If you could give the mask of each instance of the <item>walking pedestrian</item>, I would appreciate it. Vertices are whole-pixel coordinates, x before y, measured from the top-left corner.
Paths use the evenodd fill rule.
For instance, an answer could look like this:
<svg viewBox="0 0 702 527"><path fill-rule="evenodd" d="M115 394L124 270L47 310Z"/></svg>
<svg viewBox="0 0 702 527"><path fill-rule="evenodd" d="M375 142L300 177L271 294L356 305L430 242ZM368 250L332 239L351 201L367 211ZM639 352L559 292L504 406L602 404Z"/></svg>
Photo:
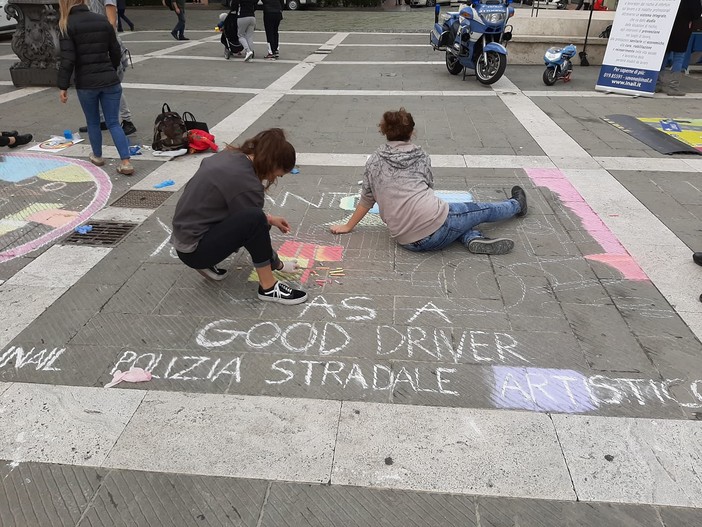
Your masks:
<svg viewBox="0 0 702 527"><path fill-rule="evenodd" d="M589 10L590 8L590 2L586 2L585 0L579 0L579 2L575 9L578 10L580 10L584 8L585 10Z"/></svg>
<svg viewBox="0 0 702 527"><path fill-rule="evenodd" d="M171 33L174 39L180 41L189 40L189 38L185 37L184 33L186 25L185 10L185 0L170 0L173 10L177 16L177 22Z"/></svg>
<svg viewBox="0 0 702 527"><path fill-rule="evenodd" d="M124 175L133 175L134 169L131 164L127 138L119 122L119 107L122 89L117 72L121 58L121 52L114 28L110 22L103 16L90 12L84 0L59 0L60 14L59 20L60 38L60 63L58 75L58 85L60 92L60 101L65 104L68 99L68 90L71 77L75 72L75 85L79 101L86 119L88 134L92 151L89 157L91 162L97 166L102 166L106 163L102 157L102 136L100 128L100 108L102 108L106 123L121 159L117 172Z"/></svg>
<svg viewBox="0 0 702 527"><path fill-rule="evenodd" d="M125 15L126 9L126 0L117 0L117 12L118 16L117 23L117 32L123 32L122 20L126 23L130 29L130 31L134 31L135 26L129 18Z"/></svg>
<svg viewBox="0 0 702 527"><path fill-rule="evenodd" d="M699 0L681 0L676 15L666 49L666 55L661 66L655 89L656 92L663 92L670 96L684 96L685 92L680 87L684 62L690 37L692 33L692 23L702 18L702 5Z"/></svg>
<svg viewBox="0 0 702 527"><path fill-rule="evenodd" d="M256 0L233 0L233 4L238 16L237 25L240 44L244 47L245 55L244 62L250 62L254 57L254 45L253 38L256 25L255 12Z"/></svg>
<svg viewBox="0 0 702 527"><path fill-rule="evenodd" d="M277 281L272 271L293 272L297 262L289 261L283 263L271 246L270 228L275 225L284 235L290 231L290 224L282 217L264 213L265 191L277 180L293 169L296 157L295 148L286 140L283 130L274 127L246 140L239 148L231 145L202 161L200 167L187 184L176 206L173 220L172 243L181 261L208 279L219 281L226 277L227 271L216 266L243 246L249 253L259 280L258 296L260 300L292 305L307 301L307 293Z"/></svg>
<svg viewBox="0 0 702 527"><path fill-rule="evenodd" d="M411 143L415 124L411 114L401 107L400 111L385 112L379 126L381 132L389 141L370 156L366 164L359 202L353 214L346 224L330 227L333 234L350 233L377 201L381 218L387 225L392 238L403 247L414 252L440 250L459 240L471 253L495 255L507 253L512 250L515 242L506 238L489 239L475 228L481 223L494 222L517 216L524 216L527 212L527 199L524 190L517 185L511 189L511 198L500 202L480 202L446 203L435 195L433 189L434 184L429 155L422 148Z"/></svg>
<svg viewBox="0 0 702 527"><path fill-rule="evenodd" d="M265 58L275 60L279 59L279 26L283 18L283 14L284 0L263 0L263 18L265 31L269 49Z"/></svg>

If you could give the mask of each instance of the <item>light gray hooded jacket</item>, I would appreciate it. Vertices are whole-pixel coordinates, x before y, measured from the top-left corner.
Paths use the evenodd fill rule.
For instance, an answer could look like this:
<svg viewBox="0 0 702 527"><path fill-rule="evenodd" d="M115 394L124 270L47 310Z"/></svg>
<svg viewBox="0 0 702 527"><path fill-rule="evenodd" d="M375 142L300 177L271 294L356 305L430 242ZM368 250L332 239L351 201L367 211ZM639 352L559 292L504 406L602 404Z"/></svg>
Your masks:
<svg viewBox="0 0 702 527"><path fill-rule="evenodd" d="M383 145L370 156L366 164L360 199L361 204L371 209L377 201L381 218L386 224L391 235L397 243L403 245L419 241L437 231L444 223L448 215L448 204L434 195L433 188L434 184L429 155L420 147L408 142L394 141Z"/></svg>

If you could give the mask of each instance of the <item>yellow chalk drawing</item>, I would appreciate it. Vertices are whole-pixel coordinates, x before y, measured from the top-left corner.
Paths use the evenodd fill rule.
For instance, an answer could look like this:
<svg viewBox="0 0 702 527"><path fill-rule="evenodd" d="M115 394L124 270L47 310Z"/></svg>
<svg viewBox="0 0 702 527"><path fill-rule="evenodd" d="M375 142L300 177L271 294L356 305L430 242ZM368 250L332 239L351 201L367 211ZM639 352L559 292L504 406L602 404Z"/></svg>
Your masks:
<svg viewBox="0 0 702 527"><path fill-rule="evenodd" d="M37 177L43 180L58 182L74 183L91 182L93 181L92 175L80 167L75 165L67 165L43 172L38 173Z"/></svg>

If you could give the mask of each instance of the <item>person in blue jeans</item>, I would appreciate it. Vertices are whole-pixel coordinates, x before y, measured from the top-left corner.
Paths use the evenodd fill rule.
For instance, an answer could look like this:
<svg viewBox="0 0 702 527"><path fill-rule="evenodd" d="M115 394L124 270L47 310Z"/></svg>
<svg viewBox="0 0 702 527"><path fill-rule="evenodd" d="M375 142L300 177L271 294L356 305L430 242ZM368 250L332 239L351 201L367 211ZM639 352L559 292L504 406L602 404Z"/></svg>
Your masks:
<svg viewBox="0 0 702 527"><path fill-rule="evenodd" d="M60 14L59 20L60 40L60 64L58 74L58 85L60 92L60 101L66 104L71 77L75 71L75 84L78 98L85 116L92 152L89 157L91 162L97 166L102 166L106 163L102 157L102 134L100 128L100 107L102 107L106 125L111 135L121 160L116 172L125 175L133 175L134 169L130 162L129 146L128 141L119 121L119 109L122 89L117 72L121 58L121 51L114 28L106 17L90 12L84 0L59 0Z"/></svg>
<svg viewBox="0 0 702 527"><path fill-rule="evenodd" d="M692 23L702 18L702 5L699 0L681 0L676 15L666 49L666 54L657 81L655 91L665 93L670 96L684 96L685 92L680 87L683 67L689 40L692 34Z"/></svg>
<svg viewBox="0 0 702 527"><path fill-rule="evenodd" d="M379 126L381 132L389 141L370 156L366 164L360 198L353 215L345 224L332 226L330 231L335 234L350 233L375 204L379 206L381 219L385 222L393 239L404 248L414 252L440 250L459 240L471 253L495 255L507 253L512 250L515 242L506 238L486 238L476 227L482 223L495 222L518 216L524 216L527 212L527 199L524 190L518 186L511 188L511 198L500 202L482 202L446 203L435 195L433 189L434 184L429 155L422 148L411 143L415 125L412 115L402 107L398 110L385 112Z"/></svg>

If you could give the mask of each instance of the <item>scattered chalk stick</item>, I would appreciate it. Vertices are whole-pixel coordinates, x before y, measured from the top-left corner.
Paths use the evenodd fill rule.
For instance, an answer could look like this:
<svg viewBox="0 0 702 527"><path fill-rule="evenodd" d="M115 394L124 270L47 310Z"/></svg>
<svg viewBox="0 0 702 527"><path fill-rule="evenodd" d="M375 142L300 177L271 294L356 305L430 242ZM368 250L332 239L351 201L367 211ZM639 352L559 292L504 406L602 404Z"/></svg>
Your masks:
<svg viewBox="0 0 702 527"><path fill-rule="evenodd" d="M301 171L297 168L293 168L290 173L293 174L299 174L300 172Z"/></svg>
<svg viewBox="0 0 702 527"><path fill-rule="evenodd" d="M94 226L90 225L81 225L83 226L76 227L75 230L78 234L87 234L87 233L92 231Z"/></svg>

